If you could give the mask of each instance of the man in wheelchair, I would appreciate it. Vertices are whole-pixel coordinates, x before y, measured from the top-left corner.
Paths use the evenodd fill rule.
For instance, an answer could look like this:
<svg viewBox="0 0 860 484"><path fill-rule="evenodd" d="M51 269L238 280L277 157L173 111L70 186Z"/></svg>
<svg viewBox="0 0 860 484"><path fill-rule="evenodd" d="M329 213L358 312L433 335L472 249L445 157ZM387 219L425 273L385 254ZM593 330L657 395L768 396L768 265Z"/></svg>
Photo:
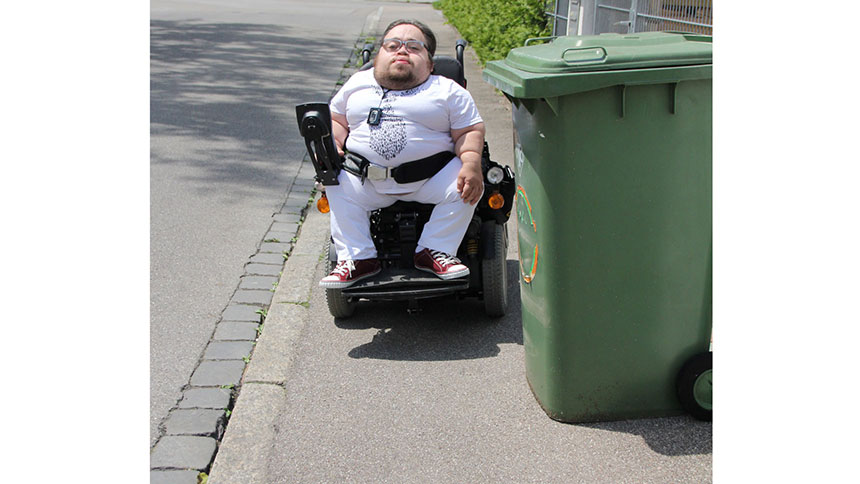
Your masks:
<svg viewBox="0 0 860 484"><path fill-rule="evenodd" d="M359 72L350 78L330 102L333 133L339 153L347 152L338 185L327 187L326 192L331 208L331 227L338 258L337 266L319 284L327 288L345 288L357 281L378 274L381 269L370 231L368 212L388 206L400 199L436 205L420 237L414 258L416 268L449 279L468 276L469 270L455 255L483 191L481 160L484 136L484 125L470 94L455 82L443 76L431 76L436 40L431 30L421 23L401 20L393 23L386 30L373 69Z"/></svg>
<svg viewBox="0 0 860 484"><path fill-rule="evenodd" d="M349 303L360 298L389 299L393 291L362 292L351 287L382 272L384 266L403 268L407 256L412 267L433 274L436 280L464 283L445 287L481 291L481 271L469 278L471 270L456 256L469 246L468 255L472 260L495 251L496 267L499 259L504 272L504 249L508 240L503 228L512 207L514 185L512 172L490 161L484 138L484 123L470 94L465 88L462 63L463 43L458 42L457 59L435 57L436 39L429 27L415 20L396 20L387 27L372 69L363 69L352 76L326 106L317 102L297 106L298 123L331 208L331 234L337 261L330 273L319 282L338 304L329 303L332 313L347 316ZM494 209L489 209L484 190L488 165L495 165L491 185L497 198ZM477 241L484 232L497 242L498 249L480 250ZM415 219L408 219L398 208L405 204L415 208ZM503 314L505 305L497 295L493 312ZM423 297L439 293L443 288L428 288ZM385 217L394 208L394 221ZM427 217L423 203L432 209ZM497 293L505 288L493 288Z"/></svg>

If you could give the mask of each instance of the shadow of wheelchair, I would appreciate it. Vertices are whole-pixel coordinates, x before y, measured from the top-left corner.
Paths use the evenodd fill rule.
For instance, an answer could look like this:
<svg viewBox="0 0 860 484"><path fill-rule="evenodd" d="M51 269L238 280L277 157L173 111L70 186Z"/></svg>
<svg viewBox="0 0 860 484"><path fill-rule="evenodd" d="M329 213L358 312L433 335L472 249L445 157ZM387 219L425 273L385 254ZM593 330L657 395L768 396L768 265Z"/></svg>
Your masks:
<svg viewBox="0 0 860 484"><path fill-rule="evenodd" d="M437 361L470 359L492 357L500 354L499 344L523 344L517 261L506 260L508 309L506 315L497 319L486 316L482 301L472 298L458 299L453 296L419 300L419 311L412 313L407 312L408 303L404 301L382 302L361 301L353 316L347 319L335 318L335 324L339 329L354 330L378 329L371 341L355 348L349 352L349 357L412 361Z"/></svg>

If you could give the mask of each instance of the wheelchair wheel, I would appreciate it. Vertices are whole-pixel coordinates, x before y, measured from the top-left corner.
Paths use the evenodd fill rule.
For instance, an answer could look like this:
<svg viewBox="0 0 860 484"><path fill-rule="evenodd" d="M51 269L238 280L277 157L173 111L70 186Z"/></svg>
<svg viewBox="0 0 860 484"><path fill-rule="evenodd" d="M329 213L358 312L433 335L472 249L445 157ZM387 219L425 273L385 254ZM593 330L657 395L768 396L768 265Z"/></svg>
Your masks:
<svg viewBox="0 0 860 484"><path fill-rule="evenodd" d="M493 257L481 261L483 297L486 314L492 317L500 317L505 315L507 307L507 283L506 260L507 239L506 226L492 222L493 226L492 237Z"/></svg>
<svg viewBox="0 0 860 484"><path fill-rule="evenodd" d="M344 296L341 289L325 289L326 300L331 315L336 318L349 318L354 312L356 303ZM333 270L337 262L328 257L327 272ZM333 250L333 246L329 245L329 254Z"/></svg>

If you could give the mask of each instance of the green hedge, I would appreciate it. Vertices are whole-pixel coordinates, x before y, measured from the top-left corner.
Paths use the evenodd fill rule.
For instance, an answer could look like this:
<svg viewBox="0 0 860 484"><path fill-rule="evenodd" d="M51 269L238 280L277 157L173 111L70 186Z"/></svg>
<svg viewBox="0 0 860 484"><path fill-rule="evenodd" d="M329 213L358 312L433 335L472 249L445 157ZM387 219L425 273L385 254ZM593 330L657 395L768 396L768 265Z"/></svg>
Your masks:
<svg viewBox="0 0 860 484"><path fill-rule="evenodd" d="M448 20L470 44L484 65L487 61L505 58L510 49L522 46L526 39L534 37L548 36L552 28L545 14L545 0L440 0L434 3L435 7L440 9Z"/></svg>

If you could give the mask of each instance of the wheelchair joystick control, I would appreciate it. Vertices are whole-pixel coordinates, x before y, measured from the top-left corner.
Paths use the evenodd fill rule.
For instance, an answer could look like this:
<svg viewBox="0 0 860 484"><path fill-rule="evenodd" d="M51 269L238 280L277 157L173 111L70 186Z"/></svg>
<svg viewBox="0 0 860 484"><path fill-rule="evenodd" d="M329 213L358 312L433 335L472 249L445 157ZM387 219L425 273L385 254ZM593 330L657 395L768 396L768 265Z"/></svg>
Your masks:
<svg viewBox="0 0 860 484"><path fill-rule="evenodd" d="M297 118L300 133L304 138L309 156L316 172L316 179L325 186L338 184L337 178L342 165L342 161L337 149L332 135L330 107L325 103L307 103L296 106Z"/></svg>

